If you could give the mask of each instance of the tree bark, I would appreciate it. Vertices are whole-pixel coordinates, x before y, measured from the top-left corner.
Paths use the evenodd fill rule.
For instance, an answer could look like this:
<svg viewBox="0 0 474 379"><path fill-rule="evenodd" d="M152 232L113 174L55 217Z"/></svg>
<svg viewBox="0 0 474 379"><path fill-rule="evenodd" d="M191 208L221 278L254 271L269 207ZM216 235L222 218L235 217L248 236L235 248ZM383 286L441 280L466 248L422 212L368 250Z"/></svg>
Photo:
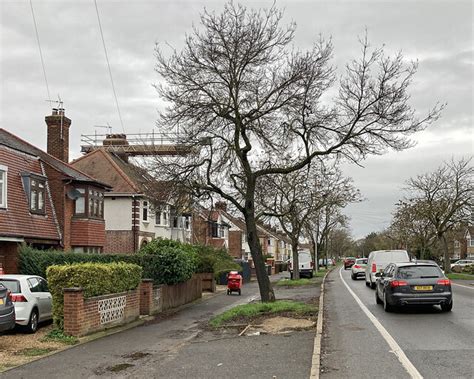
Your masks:
<svg viewBox="0 0 474 379"><path fill-rule="evenodd" d="M451 268L449 256L448 245L445 235L444 234L438 234L438 240L440 244L441 248L443 252L444 262L444 269L445 273L449 273L451 272Z"/></svg>
<svg viewBox="0 0 474 379"><path fill-rule="evenodd" d="M298 243L297 239L296 242L293 237L292 239L292 246L293 266L293 279L296 280L300 279L299 266L298 244Z"/></svg>
<svg viewBox="0 0 474 379"><path fill-rule="evenodd" d="M248 242L252 258L254 262L259 288L262 303L263 302L271 302L275 301L275 295L269 279L264 260L260 243L258 237L255 214L254 204L252 200L247 200L246 203L244 216L246 223Z"/></svg>

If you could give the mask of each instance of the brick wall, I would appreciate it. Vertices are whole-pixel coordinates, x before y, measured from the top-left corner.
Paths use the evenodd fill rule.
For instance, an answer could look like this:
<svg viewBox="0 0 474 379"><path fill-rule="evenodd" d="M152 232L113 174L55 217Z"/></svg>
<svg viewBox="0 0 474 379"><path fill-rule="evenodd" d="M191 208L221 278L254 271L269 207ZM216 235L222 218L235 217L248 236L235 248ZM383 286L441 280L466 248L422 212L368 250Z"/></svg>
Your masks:
<svg viewBox="0 0 474 379"><path fill-rule="evenodd" d="M123 231L105 231L105 243L104 252L112 254L121 253L134 253L134 238L133 231L129 230Z"/></svg>
<svg viewBox="0 0 474 379"><path fill-rule="evenodd" d="M207 221L196 215L193 215L192 226L192 243L195 244L201 244L206 245L208 244L209 236L209 232L208 225Z"/></svg>
<svg viewBox="0 0 474 379"><path fill-rule="evenodd" d="M151 315L162 311L162 286L154 286L152 279L143 279L140 285L140 315Z"/></svg>
<svg viewBox="0 0 474 379"><path fill-rule="evenodd" d="M45 121L47 125L47 153L67 163L69 160L69 128L71 124L71 120L62 114L53 111L53 114L45 117ZM60 113L64 113L63 109Z"/></svg>
<svg viewBox="0 0 474 379"><path fill-rule="evenodd" d="M0 267L2 267L5 274L17 274L18 272L19 248L19 244L14 242L0 242Z"/></svg>
<svg viewBox="0 0 474 379"><path fill-rule="evenodd" d="M81 219L71 218L71 246L96 246L103 247L105 244L105 223L103 220L85 219Z"/></svg>
<svg viewBox="0 0 474 379"><path fill-rule="evenodd" d="M126 292L111 294L84 299L83 290L79 288L64 289L64 332L69 335L80 336L136 320L139 316L140 312L140 293L139 289ZM101 314L99 311L99 301L121 297L125 295L125 306L123 309L123 316L119 319L108 322L101 322Z"/></svg>
<svg viewBox="0 0 474 379"><path fill-rule="evenodd" d="M229 231L229 253L232 257L240 259L242 256L242 231L238 230L240 231Z"/></svg>

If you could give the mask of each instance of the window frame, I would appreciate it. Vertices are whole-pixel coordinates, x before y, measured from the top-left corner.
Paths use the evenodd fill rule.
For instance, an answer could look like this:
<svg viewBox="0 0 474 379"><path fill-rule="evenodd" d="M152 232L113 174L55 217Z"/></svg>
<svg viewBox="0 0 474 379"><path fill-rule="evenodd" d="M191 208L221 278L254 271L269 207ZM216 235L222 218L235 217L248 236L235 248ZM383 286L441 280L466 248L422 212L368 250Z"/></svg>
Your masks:
<svg viewBox="0 0 474 379"><path fill-rule="evenodd" d="M7 209L8 205L8 193L7 195L8 187L8 167L3 165L0 165L0 170L2 173L3 178L0 181L1 190L0 203L0 209Z"/></svg>
<svg viewBox="0 0 474 379"><path fill-rule="evenodd" d="M141 205L142 210L141 214L141 218L142 222L147 223L149 222L149 204L148 200L142 200Z"/></svg>
<svg viewBox="0 0 474 379"><path fill-rule="evenodd" d="M86 185L79 185L74 187L81 195L74 202L74 217L79 218L86 218L91 219L104 220L104 203L105 199L103 191L94 186ZM84 213L77 212L77 202L79 198L84 199ZM91 203L92 205L92 213L91 210ZM85 191L82 194L81 191Z"/></svg>
<svg viewBox="0 0 474 379"><path fill-rule="evenodd" d="M34 214L45 215L46 213L46 178L42 176L31 174L29 178L30 183L29 184L29 195L28 193L29 201L29 211ZM40 202L40 195L42 195L42 208L39 208ZM37 195L33 201L33 194ZM42 185L42 188L39 187Z"/></svg>

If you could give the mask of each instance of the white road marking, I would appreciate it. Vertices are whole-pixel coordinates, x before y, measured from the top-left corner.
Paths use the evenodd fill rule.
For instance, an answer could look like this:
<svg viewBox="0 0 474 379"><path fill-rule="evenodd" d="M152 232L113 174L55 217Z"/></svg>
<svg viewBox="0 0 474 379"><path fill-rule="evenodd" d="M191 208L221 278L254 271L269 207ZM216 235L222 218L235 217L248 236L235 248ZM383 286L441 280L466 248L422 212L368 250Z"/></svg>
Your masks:
<svg viewBox="0 0 474 379"><path fill-rule="evenodd" d="M339 272L341 280L360 307L377 329L388 344L391 349L390 351L394 353L405 369L412 378L420 379L424 378L422 376L416 368L407 357L403 351L393 338L373 314L369 310L363 303L360 299L349 286L344 279L342 275L342 267Z"/></svg>
<svg viewBox="0 0 474 379"><path fill-rule="evenodd" d="M460 287L467 288L473 290L474 288L474 287L471 287L463 285L456 283L451 282L452 285L455 285Z"/></svg>

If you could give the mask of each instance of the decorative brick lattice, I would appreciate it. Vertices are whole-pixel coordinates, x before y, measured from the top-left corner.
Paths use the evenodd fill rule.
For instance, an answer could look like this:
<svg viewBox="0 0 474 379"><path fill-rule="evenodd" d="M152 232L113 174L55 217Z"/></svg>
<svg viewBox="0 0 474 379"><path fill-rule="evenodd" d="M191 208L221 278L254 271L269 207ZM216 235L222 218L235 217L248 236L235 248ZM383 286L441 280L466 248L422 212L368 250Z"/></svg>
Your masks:
<svg viewBox="0 0 474 379"><path fill-rule="evenodd" d="M114 321L124 319L124 312L126 304L126 296L117 297L101 300L99 300L98 305L98 311L100 315L100 323L103 324L109 323Z"/></svg>

